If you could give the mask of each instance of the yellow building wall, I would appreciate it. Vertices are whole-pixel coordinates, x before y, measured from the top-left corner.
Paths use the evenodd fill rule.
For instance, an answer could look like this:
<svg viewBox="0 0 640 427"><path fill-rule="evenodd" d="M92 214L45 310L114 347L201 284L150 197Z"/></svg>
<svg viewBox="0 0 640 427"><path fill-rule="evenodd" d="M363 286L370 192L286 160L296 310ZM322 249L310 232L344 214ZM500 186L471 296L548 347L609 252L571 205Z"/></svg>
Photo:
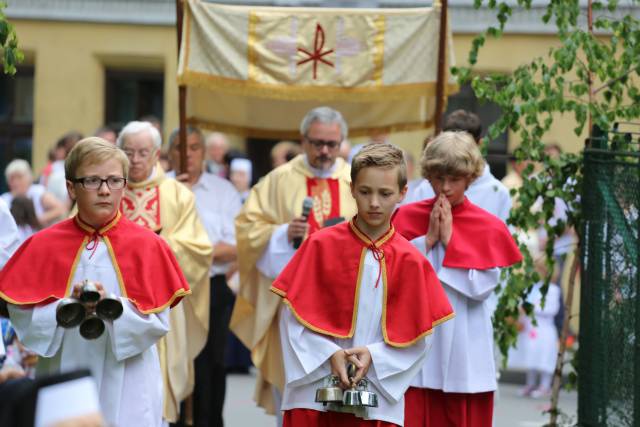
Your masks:
<svg viewBox="0 0 640 427"><path fill-rule="evenodd" d="M33 164L36 174L46 163L48 151L63 134L71 130L77 130L88 136L104 123L105 93L105 68L160 71L165 73L164 98L164 130L166 135L177 123L177 88L175 80L177 66L176 39L174 28L165 26L123 25L19 20L12 20L19 37L20 47L26 54L28 63L34 65L34 97Z"/></svg>
<svg viewBox="0 0 640 427"><path fill-rule="evenodd" d="M19 20L13 21L19 36L21 49L26 53L28 63L34 66L34 98L33 163L36 173L45 165L48 151L59 137L69 130L77 130L88 135L104 123L105 93L105 68L129 70L164 71L164 134L168 135L178 122L178 103L176 79L177 60L175 28L166 26L105 24ZM542 35L506 35L499 40L488 40L482 51L475 69L480 73L495 72L507 73L535 57L545 55L556 38ZM570 119L560 118L546 137L545 142L557 142L566 150L576 152L582 147L583 139L573 135L573 123ZM429 131L394 133L389 139L419 159L423 140ZM467 64L467 56L473 36L464 34L454 34L456 65ZM243 149L243 138L231 136L232 145ZM509 141L510 150L518 143L512 134ZM351 141L353 145L367 141L363 137Z"/></svg>

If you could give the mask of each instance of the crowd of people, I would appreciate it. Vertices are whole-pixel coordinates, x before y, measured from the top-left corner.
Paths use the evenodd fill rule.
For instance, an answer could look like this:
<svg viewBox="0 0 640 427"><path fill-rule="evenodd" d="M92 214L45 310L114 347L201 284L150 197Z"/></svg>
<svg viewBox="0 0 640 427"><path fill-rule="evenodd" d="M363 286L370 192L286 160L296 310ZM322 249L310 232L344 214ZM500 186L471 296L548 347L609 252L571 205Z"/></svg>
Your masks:
<svg viewBox="0 0 640 427"><path fill-rule="evenodd" d="M508 187L518 186L519 164L503 184L495 178L480 151L482 126L476 115L460 110L447 116L442 133L427 140L420 162L388 142L385 134L352 148L348 142L348 125L338 110L320 106L308 112L300 123L300 142L281 141L271 149L272 171L257 181L249 158L229 145L225 135L188 126L182 142L177 129L163 141L159 120L149 116L129 123L119 130L103 126L88 138L76 132L67 133L52 147L47 165L37 176L26 160L12 160L4 171L9 190L0 196L0 314L2 318L0 394L44 387L38 380L85 369L97 393L88 425L147 426L222 426L227 372L247 372L252 364L257 372L255 402L276 417L279 426L491 426L498 371L493 342L492 316L496 305L501 269L518 263L522 258L506 224L513 203ZM536 308L537 324L522 316L518 348L512 358L529 372L522 396L541 397L549 393L559 336L554 321L562 307L561 287L553 283L543 307L538 283L528 298ZM84 301L85 283L94 284L100 300L120 300L123 313L114 319L101 319L105 332L86 340L81 327L61 327L59 308L70 301L83 301L85 320L98 317L97 304ZM344 390L365 387L377 395L377 407L328 405L317 400L316 394L329 380ZM25 409L9 400L0 401L0 422L19 419ZM74 407L55 416L87 422L86 414ZM573 238L569 233L555 255L562 261ZM567 213L558 202L557 221ZM544 242L544 232L536 231L536 242Z"/></svg>

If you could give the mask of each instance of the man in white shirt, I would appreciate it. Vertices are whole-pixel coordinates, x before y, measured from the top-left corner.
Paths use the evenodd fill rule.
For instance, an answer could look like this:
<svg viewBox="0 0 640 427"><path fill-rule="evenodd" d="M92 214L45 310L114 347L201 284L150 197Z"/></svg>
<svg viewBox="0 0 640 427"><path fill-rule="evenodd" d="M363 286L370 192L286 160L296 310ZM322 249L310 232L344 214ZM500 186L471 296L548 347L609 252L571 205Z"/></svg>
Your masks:
<svg viewBox="0 0 640 427"><path fill-rule="evenodd" d="M205 149L204 138L200 130L194 127L187 127L187 171L176 176L174 170L166 175L175 177L194 192L198 214L214 247L214 252L210 273L210 310L208 339L204 348L195 360L194 419L194 426L224 425L222 417L226 384L224 357L231 313L233 306L233 294L227 284L227 278L237 257L234 220L242 205L240 195L229 181L203 170ZM170 136L170 155L173 164L178 165L180 147L177 129Z"/></svg>

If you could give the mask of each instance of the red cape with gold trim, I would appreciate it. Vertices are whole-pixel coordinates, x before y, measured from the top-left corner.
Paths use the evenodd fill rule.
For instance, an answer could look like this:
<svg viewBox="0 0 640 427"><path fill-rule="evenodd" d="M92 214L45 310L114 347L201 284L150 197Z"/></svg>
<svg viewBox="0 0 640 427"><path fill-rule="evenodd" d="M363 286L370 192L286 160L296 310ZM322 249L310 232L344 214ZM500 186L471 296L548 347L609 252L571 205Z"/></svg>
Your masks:
<svg viewBox="0 0 640 427"><path fill-rule="evenodd" d="M373 245L383 253L381 275L383 290L382 332L386 343L395 347L409 346L422 337L432 332L433 327L453 316L453 311L446 295L431 265L412 245L392 228L376 242L372 242L350 222L322 229L309 236L274 282L271 290L284 298L298 320L308 328L319 333L340 338L351 338L355 330L361 274L367 250Z"/></svg>
<svg viewBox="0 0 640 427"><path fill-rule="evenodd" d="M522 261L522 256L514 240L505 224L497 217L473 204L465 197L463 202L452 208L453 228L451 239L447 246L443 263L444 267L484 270L496 267L506 267ZM394 227L409 241L426 234L429 226L429 217L437 198L432 198L402 206L396 212L392 220Z"/></svg>
<svg viewBox="0 0 640 427"><path fill-rule="evenodd" d="M0 297L12 304L29 305L46 303L52 300L64 298L70 295L74 273L81 254L96 230L82 223L77 216L54 225L35 234L25 241L0 272ZM140 312L147 314L161 311L178 303L182 297L190 293L189 287L169 246L153 232L135 224L118 212L115 218L98 231L107 246L118 277L121 294L132 302Z"/></svg>

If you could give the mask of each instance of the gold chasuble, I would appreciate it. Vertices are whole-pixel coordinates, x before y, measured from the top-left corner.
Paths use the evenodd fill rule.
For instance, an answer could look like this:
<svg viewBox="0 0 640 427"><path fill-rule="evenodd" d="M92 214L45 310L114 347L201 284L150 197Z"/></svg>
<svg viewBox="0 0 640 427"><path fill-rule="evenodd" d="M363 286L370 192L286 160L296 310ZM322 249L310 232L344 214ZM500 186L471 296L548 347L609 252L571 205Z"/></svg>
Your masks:
<svg viewBox="0 0 640 427"><path fill-rule="evenodd" d="M121 205L121 211L131 220L160 234L169 245L175 255L187 281L192 290L192 294L184 298L181 303L170 311L170 331L158 344L164 387L164 400L163 417L171 423L178 420L180 402L192 393L194 384L193 360L200 352L206 343L209 321L209 270L212 258L213 248L196 212L194 195L188 188L175 180L166 178L161 166L155 166L155 176L146 181L135 183L129 181Z"/></svg>
<svg viewBox="0 0 640 427"><path fill-rule="evenodd" d="M281 299L270 291L272 279L261 274L256 265L267 247L272 234L277 227L301 215L302 204L305 197L310 196L314 198L314 206L308 220L311 233L323 226L325 220L341 215L348 221L356 212L356 206L350 191L350 167L340 157L336 160L334 173L327 179L316 178L306 165L303 154L271 172L252 188L251 192L236 220L236 236L239 262L240 286L230 324L232 330L251 351L252 361L260 372L254 397L257 403L270 413L274 413L271 386L275 386L282 392L284 388L284 374L278 324L278 315Z"/></svg>

